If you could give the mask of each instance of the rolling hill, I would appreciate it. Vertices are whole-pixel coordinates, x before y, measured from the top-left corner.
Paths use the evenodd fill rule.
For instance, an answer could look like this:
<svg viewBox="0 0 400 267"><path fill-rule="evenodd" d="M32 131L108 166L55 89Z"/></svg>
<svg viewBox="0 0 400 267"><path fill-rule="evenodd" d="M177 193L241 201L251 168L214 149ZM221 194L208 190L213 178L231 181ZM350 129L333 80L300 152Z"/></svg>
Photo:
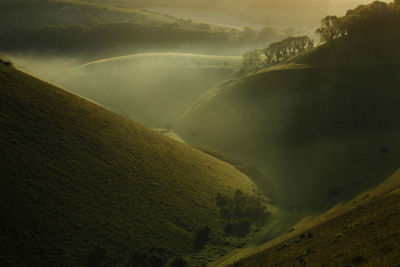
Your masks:
<svg viewBox="0 0 400 267"><path fill-rule="evenodd" d="M5 266L140 266L146 263L151 266L159 266L174 257L192 253L192 248L200 230L207 226L213 238L221 238L224 224L216 207L215 196L219 194L230 196L240 189L245 195L254 196L255 187L249 178L228 164L182 143L173 140L112 112L97 104L17 70L5 61L0 61L0 168L1 172L0 187L0 265Z"/></svg>
<svg viewBox="0 0 400 267"><path fill-rule="evenodd" d="M34 0L18 0L16 1L4 0L0 2L0 33L29 28L39 28L48 25L60 26L77 25L92 26L101 23L120 22L124 22L128 21L137 23L148 24L182 23L182 26L185 22L172 17L139 10L128 9L117 7L76 0L52 0L48 1Z"/></svg>
<svg viewBox="0 0 400 267"><path fill-rule="evenodd" d="M322 45L307 53L279 64L233 78L210 89L188 110L181 122L178 133L186 141L196 145L209 147L244 158L256 164L266 177L270 177L267 182L277 201L287 208L299 206L305 209L319 209L330 205L344 198L350 199L356 194L372 185L380 182L399 166L400 156L399 126L400 110L399 105L400 97L399 54L396 48L400 43L400 37L398 31L392 27L386 27L344 37Z"/></svg>
<svg viewBox="0 0 400 267"><path fill-rule="evenodd" d="M96 0L97 2L110 3L131 7L143 7L148 8L155 7L159 9L175 8L212 11L217 12L251 23L267 25L273 25L279 27L285 27L297 25L315 26L318 22L319 18L330 9L334 9L335 13L339 13L344 11L344 7L339 5L337 0L329 2L325 1L309 0L305 1L283 0L279 1L269 0L219 0L215 1L203 0L184 1L180 0L162 1L164 0ZM177 14L175 12L168 14Z"/></svg>

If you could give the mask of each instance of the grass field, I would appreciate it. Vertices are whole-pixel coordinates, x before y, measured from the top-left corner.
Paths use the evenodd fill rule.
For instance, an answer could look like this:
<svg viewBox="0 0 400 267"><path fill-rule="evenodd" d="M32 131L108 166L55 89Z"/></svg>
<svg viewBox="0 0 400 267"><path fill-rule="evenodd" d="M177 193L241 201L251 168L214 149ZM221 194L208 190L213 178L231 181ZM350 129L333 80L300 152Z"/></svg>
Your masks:
<svg viewBox="0 0 400 267"><path fill-rule="evenodd" d="M146 250L149 260L169 259L181 255L192 254L192 245L196 232L206 225L211 229L212 241L221 239L223 223L216 208L215 199L216 194L232 195L238 189L252 195L255 188L250 179L228 164L184 144L163 136L138 123L131 121L87 100L16 70L2 62L0 66L0 142L2 178L0 182L0 208L2 216L0 222L0 266L40 265L65 266L134 265ZM202 252L202 260L216 256Z"/></svg>

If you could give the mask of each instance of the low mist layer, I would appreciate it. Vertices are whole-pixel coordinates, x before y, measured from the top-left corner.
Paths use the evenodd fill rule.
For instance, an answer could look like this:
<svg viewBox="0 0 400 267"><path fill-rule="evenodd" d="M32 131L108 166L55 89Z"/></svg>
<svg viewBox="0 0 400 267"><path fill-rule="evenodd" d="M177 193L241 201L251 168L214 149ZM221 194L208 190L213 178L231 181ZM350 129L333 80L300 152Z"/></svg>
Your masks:
<svg viewBox="0 0 400 267"><path fill-rule="evenodd" d="M213 84L229 77L241 62L241 57L218 56L174 53L149 53L147 54L139 54L102 60L74 67L65 68L60 70L62 66L66 67L73 60L50 60L45 64L39 66L37 58L16 57L16 62L42 77L99 103L108 108L132 119L141 121L153 127L164 127L168 125L173 126L188 108Z"/></svg>

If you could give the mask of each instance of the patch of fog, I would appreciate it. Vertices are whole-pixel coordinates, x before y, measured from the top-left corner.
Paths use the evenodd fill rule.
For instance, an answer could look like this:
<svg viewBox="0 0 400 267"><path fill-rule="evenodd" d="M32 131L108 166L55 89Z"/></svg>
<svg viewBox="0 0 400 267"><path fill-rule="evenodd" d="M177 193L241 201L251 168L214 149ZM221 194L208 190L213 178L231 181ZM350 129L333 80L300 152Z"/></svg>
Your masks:
<svg viewBox="0 0 400 267"><path fill-rule="evenodd" d="M136 54L112 58L108 58L87 63L78 58L51 58L15 55L12 58L22 70L93 101L113 111L154 128L164 127L168 124L175 125L176 120L213 84L229 77L241 63L241 56L221 56L181 53L146 53L144 54Z"/></svg>
<svg viewBox="0 0 400 267"><path fill-rule="evenodd" d="M34 76L40 77L41 79L45 79L51 82L54 82L53 78L57 76L61 72L69 69L72 67L83 63L80 59L76 58L68 57L41 57L30 55L10 55L11 60L15 63L16 67L21 70Z"/></svg>
<svg viewBox="0 0 400 267"><path fill-rule="evenodd" d="M170 138L176 141L183 143L185 143L183 139L175 132L171 129L165 128L153 128L154 131L161 133L161 134Z"/></svg>

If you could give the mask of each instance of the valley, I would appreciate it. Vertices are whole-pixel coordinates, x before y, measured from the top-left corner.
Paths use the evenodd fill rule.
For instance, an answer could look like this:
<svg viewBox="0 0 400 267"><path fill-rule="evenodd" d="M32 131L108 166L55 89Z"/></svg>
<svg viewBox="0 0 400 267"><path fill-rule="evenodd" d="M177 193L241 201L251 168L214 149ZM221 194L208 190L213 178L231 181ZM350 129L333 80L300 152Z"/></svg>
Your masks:
<svg viewBox="0 0 400 267"><path fill-rule="evenodd" d="M155 267L252 266L394 266L399 263L400 113L400 54L397 49L400 44L400 1L372 2L357 6L337 1L328 5L307 0L308 11L290 1L246 2L172 1L168 3L112 0L85 1L81 0L4 0L0 5L0 212L0 266L116 266ZM323 13L345 7L350 9L340 16Z"/></svg>

